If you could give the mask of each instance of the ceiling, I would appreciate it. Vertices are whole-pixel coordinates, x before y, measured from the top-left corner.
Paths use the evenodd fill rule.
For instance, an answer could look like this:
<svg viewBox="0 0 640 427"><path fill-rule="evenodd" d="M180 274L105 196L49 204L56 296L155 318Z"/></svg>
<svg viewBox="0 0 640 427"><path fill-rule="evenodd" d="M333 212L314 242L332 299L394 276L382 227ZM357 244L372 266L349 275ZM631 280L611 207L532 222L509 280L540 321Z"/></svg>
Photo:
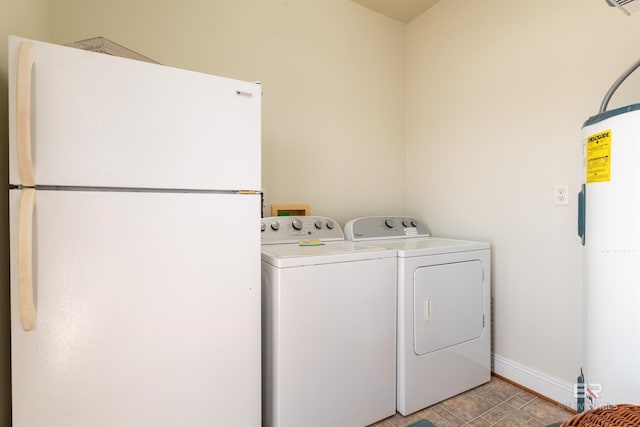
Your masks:
<svg viewBox="0 0 640 427"><path fill-rule="evenodd" d="M404 23L408 23L421 14L426 10L438 2L440 0L351 0L354 2L392 18Z"/></svg>

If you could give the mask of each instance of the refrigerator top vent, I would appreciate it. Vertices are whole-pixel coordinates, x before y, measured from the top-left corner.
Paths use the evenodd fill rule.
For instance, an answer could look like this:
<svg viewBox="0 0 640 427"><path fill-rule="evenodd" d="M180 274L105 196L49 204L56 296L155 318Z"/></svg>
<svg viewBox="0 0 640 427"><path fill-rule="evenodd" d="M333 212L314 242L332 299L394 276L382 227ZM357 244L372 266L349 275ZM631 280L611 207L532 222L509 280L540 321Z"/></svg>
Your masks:
<svg viewBox="0 0 640 427"><path fill-rule="evenodd" d="M111 55L158 64L161 64L156 61L116 43L101 36L91 38L67 44L66 46L102 53Z"/></svg>
<svg viewBox="0 0 640 427"><path fill-rule="evenodd" d="M640 0L606 0L607 4L612 7L616 7L620 10L627 15L629 15L640 10Z"/></svg>

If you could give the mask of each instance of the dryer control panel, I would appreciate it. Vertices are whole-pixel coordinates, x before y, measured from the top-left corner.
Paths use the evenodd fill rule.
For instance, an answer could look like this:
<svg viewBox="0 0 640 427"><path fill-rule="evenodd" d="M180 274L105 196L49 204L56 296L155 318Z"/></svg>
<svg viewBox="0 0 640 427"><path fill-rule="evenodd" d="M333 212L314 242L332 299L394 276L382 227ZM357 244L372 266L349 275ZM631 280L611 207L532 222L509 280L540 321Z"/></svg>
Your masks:
<svg viewBox="0 0 640 427"><path fill-rule="evenodd" d="M429 237L429 232L425 224L419 220L413 217L401 216L372 216L356 218L350 221L345 225L344 231L346 239L353 241L408 238L419 237Z"/></svg>
<svg viewBox="0 0 640 427"><path fill-rule="evenodd" d="M323 242L332 241L345 241L343 232L338 223L334 220L330 218L317 216L278 216L262 218L261 223L261 238L262 244L271 244L298 243L302 241L313 243L315 241Z"/></svg>

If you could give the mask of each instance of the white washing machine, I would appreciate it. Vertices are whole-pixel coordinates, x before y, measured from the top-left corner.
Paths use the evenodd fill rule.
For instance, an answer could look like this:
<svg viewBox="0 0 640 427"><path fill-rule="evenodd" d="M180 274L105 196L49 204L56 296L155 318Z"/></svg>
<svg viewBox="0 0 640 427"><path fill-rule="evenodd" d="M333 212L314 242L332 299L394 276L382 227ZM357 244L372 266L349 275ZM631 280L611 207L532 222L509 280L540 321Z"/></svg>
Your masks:
<svg viewBox="0 0 640 427"><path fill-rule="evenodd" d="M353 427L364 426L395 414L396 344L396 251L345 240L340 226L330 218L309 216L305 217L271 217L262 219L263 373L263 425L270 427Z"/></svg>
<svg viewBox="0 0 640 427"><path fill-rule="evenodd" d="M491 376L490 333L491 329L490 306L490 243L430 237L426 226L413 217L364 217L349 221L344 227L347 240L358 241L396 251L398 264L397 411L404 415L409 414L489 381Z"/></svg>

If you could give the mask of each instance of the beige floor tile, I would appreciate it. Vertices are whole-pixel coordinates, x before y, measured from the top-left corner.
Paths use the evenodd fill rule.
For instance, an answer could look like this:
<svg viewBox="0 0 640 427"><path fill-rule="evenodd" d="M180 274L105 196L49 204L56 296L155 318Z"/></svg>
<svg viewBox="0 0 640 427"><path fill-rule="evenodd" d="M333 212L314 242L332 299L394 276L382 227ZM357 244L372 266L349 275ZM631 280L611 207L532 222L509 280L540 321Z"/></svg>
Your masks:
<svg viewBox="0 0 640 427"><path fill-rule="evenodd" d="M572 415L571 413L556 406L556 405L539 398L536 398L520 409L520 411L531 416L545 424L550 424L555 422L564 421L570 418Z"/></svg>
<svg viewBox="0 0 640 427"><path fill-rule="evenodd" d="M466 422L473 420L491 409L494 405L476 394L470 393L465 393L447 400L441 403L444 408L461 419Z"/></svg>
<svg viewBox="0 0 640 427"><path fill-rule="evenodd" d="M369 427L407 427L423 419L427 419L438 427L545 427L549 424L569 419L573 414L562 409L550 403L497 378L492 378L491 382L437 404L431 406L405 417L398 413L393 416L377 422Z"/></svg>
<svg viewBox="0 0 640 427"><path fill-rule="evenodd" d="M506 418L492 425L495 427L530 427L530 424L528 424L528 421L524 421L520 419L509 416L509 417Z"/></svg>
<svg viewBox="0 0 640 427"><path fill-rule="evenodd" d="M524 391L523 391L505 402L516 409L520 409L535 399L536 399L536 396Z"/></svg>
<svg viewBox="0 0 640 427"><path fill-rule="evenodd" d="M544 423L534 418L533 418L528 422L527 426L530 427L545 427L549 425L550 424Z"/></svg>
<svg viewBox="0 0 640 427"><path fill-rule="evenodd" d="M483 415L482 414L482 418L490 422L492 425L498 423L498 422L507 418L520 422L526 422L533 418L529 415L521 412L505 403L504 403L493 408Z"/></svg>
<svg viewBox="0 0 640 427"><path fill-rule="evenodd" d="M493 425L489 422L481 418L477 418L463 425L466 427L489 427Z"/></svg>
<svg viewBox="0 0 640 427"><path fill-rule="evenodd" d="M472 390L468 393L474 393L488 400L497 400L496 405L510 399L522 393L521 389L511 384L498 379L494 377L492 377L491 381Z"/></svg>

